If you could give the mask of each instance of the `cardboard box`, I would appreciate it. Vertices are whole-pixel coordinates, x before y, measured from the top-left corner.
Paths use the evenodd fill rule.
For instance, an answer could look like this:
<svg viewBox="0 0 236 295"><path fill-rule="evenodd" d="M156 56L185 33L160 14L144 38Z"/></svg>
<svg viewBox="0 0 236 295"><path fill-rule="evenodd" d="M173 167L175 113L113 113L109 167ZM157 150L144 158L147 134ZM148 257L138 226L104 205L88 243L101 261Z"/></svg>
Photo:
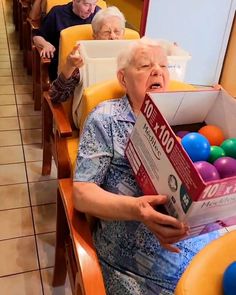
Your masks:
<svg viewBox="0 0 236 295"><path fill-rule="evenodd" d="M117 64L117 57L121 50L128 46L131 42L135 42L135 40L89 40L85 41L79 41L80 45L80 52L84 60L85 64L81 69L85 88L93 84L107 80L116 78ZM166 47L173 45L172 43L165 41L158 41L171 55L168 56L168 66L171 80L184 81L185 74L188 61L191 57L187 52L182 49L178 47L173 47L176 49L171 51Z"/></svg>
<svg viewBox="0 0 236 295"><path fill-rule="evenodd" d="M117 57L121 50L129 45L134 40L88 40L86 41L80 41L80 51L81 55L84 59L84 65L81 69L83 77L84 87L87 87L93 84L107 80L116 78L117 62Z"/></svg>
<svg viewBox="0 0 236 295"><path fill-rule="evenodd" d="M173 129L181 129L183 125L191 127L198 126L202 124L209 124L218 125L223 131L226 138L236 137L236 100L224 91L205 90L203 91L169 92L161 93L150 93L146 95L142 108L127 146L126 153L137 179L144 194L164 194L168 196L169 200L166 209L168 213L176 217L180 220L187 221L191 229L189 234L196 235L235 224L236 224L236 177L231 177L209 182L204 182L198 173L189 157L175 136Z"/></svg>

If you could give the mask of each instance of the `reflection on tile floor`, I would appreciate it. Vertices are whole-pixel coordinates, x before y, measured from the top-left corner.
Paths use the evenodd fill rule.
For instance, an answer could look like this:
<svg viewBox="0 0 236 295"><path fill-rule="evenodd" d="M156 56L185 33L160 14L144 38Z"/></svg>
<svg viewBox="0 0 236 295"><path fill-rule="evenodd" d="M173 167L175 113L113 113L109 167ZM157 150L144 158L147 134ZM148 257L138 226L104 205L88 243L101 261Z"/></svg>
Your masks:
<svg viewBox="0 0 236 295"><path fill-rule="evenodd" d="M18 36L12 23L12 2L8 0L1 0L0 13L0 289L0 293L6 295L52 295L53 290L51 285L54 260L55 238L56 194L57 182L55 164L52 168L52 175L41 177L42 154L41 143L42 132L41 127L41 112L34 111L32 96L32 77L27 75L22 63L22 53L19 49ZM68 279L66 285L55 289L55 295L71 295Z"/></svg>

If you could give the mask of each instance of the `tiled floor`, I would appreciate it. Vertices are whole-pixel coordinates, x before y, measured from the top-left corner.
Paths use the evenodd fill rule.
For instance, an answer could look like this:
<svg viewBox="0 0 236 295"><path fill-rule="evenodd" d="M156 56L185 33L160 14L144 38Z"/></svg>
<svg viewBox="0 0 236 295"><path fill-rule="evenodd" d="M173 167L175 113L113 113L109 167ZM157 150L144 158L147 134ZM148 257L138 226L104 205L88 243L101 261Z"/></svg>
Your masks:
<svg viewBox="0 0 236 295"><path fill-rule="evenodd" d="M19 49L17 36L12 21L12 0L0 0L0 7L0 289L0 293L6 295L51 295L53 291L51 284L54 260L56 197L56 187L57 183L55 169L50 177L41 177L41 171L42 152L41 145L41 113L33 111L32 90L32 78L26 74L22 64L22 53ZM56 295L63 294L71 294L68 282L66 286L54 289Z"/></svg>

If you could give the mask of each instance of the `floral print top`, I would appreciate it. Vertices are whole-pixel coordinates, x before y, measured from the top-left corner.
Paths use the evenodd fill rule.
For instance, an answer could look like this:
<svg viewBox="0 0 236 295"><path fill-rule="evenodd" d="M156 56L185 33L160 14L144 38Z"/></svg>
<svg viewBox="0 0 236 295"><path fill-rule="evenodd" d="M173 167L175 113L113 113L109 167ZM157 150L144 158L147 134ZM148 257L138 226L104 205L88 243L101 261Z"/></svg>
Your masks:
<svg viewBox="0 0 236 295"><path fill-rule="evenodd" d="M178 254L170 252L161 247L158 241L152 233L146 228L144 224L134 221L111 221L99 220L99 223L94 233L94 241L102 267L107 289L107 294L140 294L172 294L177 283L181 275L195 254L210 241L218 236L218 232L214 232L197 237L181 241L177 243L182 252ZM124 154L128 139L132 131L136 118L131 108L127 95L122 98L106 101L97 106L90 115L87 120L81 138L74 177L74 181L91 182L95 183L106 190L117 194L117 199L123 195L131 195L135 197L141 196L142 193L135 179L129 163ZM132 278L132 281L124 278ZM121 285L125 279L126 283Z"/></svg>

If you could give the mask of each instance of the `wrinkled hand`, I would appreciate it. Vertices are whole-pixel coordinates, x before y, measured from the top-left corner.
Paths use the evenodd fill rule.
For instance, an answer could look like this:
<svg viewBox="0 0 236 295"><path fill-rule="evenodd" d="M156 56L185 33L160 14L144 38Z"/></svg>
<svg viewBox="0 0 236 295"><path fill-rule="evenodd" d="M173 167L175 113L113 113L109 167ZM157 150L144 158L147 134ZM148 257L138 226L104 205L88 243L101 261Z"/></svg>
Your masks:
<svg viewBox="0 0 236 295"><path fill-rule="evenodd" d="M147 227L156 237L164 248L172 252L179 252L178 248L172 244L177 242L188 234L188 227L183 223L179 221L175 218L171 216L158 212L155 208L156 206L165 204L167 201L167 197L160 195L148 195L137 198L138 205L140 214L140 221L144 223Z"/></svg>
<svg viewBox="0 0 236 295"><path fill-rule="evenodd" d="M46 58L53 58L55 50L56 50L54 46L51 43L47 42L42 49L40 53L40 56Z"/></svg>
<svg viewBox="0 0 236 295"><path fill-rule="evenodd" d="M68 67L75 68L81 68L83 66L84 62L79 52L80 45L78 44L76 45L75 45L71 52L67 57L67 58L66 62Z"/></svg>

